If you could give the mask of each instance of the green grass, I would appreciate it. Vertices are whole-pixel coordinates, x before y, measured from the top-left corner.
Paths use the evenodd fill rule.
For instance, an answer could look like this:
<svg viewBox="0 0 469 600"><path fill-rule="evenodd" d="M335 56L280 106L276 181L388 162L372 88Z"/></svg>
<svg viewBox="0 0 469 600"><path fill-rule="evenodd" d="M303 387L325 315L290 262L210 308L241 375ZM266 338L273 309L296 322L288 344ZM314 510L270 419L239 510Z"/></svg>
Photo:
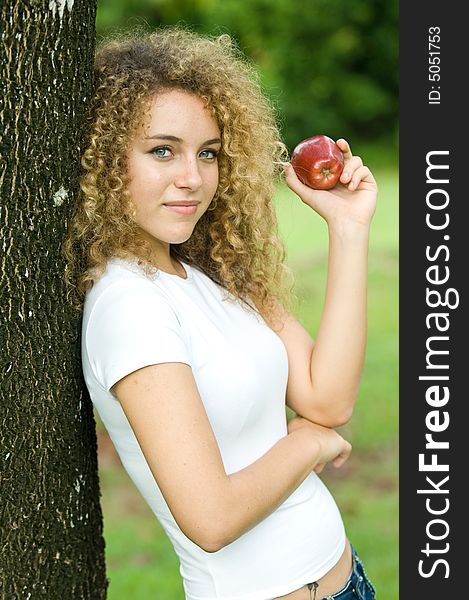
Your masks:
<svg viewBox="0 0 469 600"><path fill-rule="evenodd" d="M342 469L325 468L323 478L334 496L342 513L348 535L364 561L367 573L377 587L379 600L396 600L398 596L398 310L398 249L397 174L395 169L379 168L374 171L380 189L378 205L372 228L369 263L369 328L367 352L361 387L353 418L342 430L343 435L353 443L353 455ZM146 600L150 598L165 600L184 600L177 558L161 528L117 461L98 422L100 434L100 468L108 573L110 581L108 600ZM287 247L287 260L295 274L297 295L300 301L298 316L314 337L319 320L323 300L326 270L327 229L325 223L285 187L279 187L276 200L280 229Z"/></svg>
<svg viewBox="0 0 469 600"><path fill-rule="evenodd" d="M107 573L110 582L108 600L146 600L152 598L164 600L184 600L182 581L179 575L179 565L178 560L168 539L152 513L119 463L109 459L109 455L105 461L101 461L100 474L103 497L102 502L104 517L104 535L106 542L106 551Z"/></svg>

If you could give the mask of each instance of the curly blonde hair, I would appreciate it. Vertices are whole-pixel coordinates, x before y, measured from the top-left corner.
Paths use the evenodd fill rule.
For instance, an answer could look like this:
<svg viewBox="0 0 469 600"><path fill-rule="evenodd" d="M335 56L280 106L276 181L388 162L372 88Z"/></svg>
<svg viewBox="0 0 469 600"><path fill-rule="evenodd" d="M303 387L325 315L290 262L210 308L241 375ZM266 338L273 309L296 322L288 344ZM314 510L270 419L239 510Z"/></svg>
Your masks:
<svg viewBox="0 0 469 600"><path fill-rule="evenodd" d="M251 298L255 308L269 321L279 305L288 308L292 297L291 273L284 263L286 251L279 236L273 200L275 180L282 174L282 162L288 158L287 149L281 141L273 109L261 90L256 73L237 49L231 38L226 34L215 37L202 36L180 27L160 29L152 33L126 35L103 43L97 50L95 68L94 92L88 113L86 147L82 155L82 173L77 204L64 245L67 262L66 279L69 286L69 299L77 306L81 306L85 293L105 270L107 260L112 257L136 257L148 266L151 248L138 234L138 228L133 219L134 208L128 191L127 155L134 132L144 123L151 100L160 93L175 89L194 94L203 100L217 122L221 132L222 143L219 155L219 185L212 202L187 241L170 247L171 255L195 266L239 299Z"/></svg>

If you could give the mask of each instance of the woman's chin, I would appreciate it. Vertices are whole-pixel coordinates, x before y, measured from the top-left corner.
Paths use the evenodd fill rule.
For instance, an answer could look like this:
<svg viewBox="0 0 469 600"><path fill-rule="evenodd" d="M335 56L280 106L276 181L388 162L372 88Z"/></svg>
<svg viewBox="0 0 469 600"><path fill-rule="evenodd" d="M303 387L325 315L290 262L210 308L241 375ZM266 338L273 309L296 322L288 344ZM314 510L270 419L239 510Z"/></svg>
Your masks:
<svg viewBox="0 0 469 600"><path fill-rule="evenodd" d="M190 239L192 232L191 233L191 234L184 236L174 236L168 239L167 242L171 245L175 245L182 244Z"/></svg>
<svg viewBox="0 0 469 600"><path fill-rule="evenodd" d="M182 228L177 231L172 232L172 235L168 236L167 242L171 244L181 244L185 242L190 239L194 230L194 226Z"/></svg>
<svg viewBox="0 0 469 600"><path fill-rule="evenodd" d="M175 227L156 230L156 229L145 228L141 227L143 237L152 243L154 241L165 244L181 244L187 241L191 236L195 227L195 223L185 223Z"/></svg>

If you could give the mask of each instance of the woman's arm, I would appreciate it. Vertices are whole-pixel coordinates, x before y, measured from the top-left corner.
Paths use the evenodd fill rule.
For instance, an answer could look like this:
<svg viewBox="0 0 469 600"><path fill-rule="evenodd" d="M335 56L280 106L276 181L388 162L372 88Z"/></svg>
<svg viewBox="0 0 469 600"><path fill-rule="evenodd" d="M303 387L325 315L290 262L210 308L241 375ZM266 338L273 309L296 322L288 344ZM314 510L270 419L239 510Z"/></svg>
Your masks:
<svg viewBox="0 0 469 600"><path fill-rule="evenodd" d="M277 316L284 326L277 333L286 346L289 360L289 379L287 389L287 404L298 414L314 422L330 427L335 427L344 424L351 416L359 384L364 361L367 329L367 264L369 228L376 201L377 186L369 169L364 167L360 158L352 155L346 140L338 140L339 145L344 154L345 166L340 182L330 191L313 190L300 182L291 167L287 167L286 180L290 188L298 194L303 201L321 215L328 223L329 241L328 272L324 307L315 343L301 324L279 306Z"/></svg>
<svg viewBox="0 0 469 600"><path fill-rule="evenodd" d="M146 367L134 372L122 379L113 387L171 512L182 531L195 543L208 552L216 551L237 538L269 515L298 487L315 467L331 461L338 467L349 457L351 445L333 430L312 424L296 429L280 440L265 454L252 464L237 472L229 475L225 471L219 449L204 408L190 367L182 363L167 363Z"/></svg>

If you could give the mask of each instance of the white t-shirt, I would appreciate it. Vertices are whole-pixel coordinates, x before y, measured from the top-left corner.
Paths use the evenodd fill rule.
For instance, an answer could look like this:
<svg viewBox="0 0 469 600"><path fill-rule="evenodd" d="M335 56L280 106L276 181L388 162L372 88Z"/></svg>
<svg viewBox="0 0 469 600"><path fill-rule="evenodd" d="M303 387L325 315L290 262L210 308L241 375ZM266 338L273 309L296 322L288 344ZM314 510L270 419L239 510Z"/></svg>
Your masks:
<svg viewBox="0 0 469 600"><path fill-rule="evenodd" d="M226 473L230 474L247 466L267 452L276 442L287 434L285 399L288 371L287 352L281 340L257 313L245 306L199 270L184 263L187 279L160 271L148 278L136 262L111 259L105 272L88 293L85 303L82 332L82 354L84 375L91 398L118 452L123 465L166 531L178 556L187 600L268 600L288 593L323 576L339 559L345 547L345 533L343 523L335 502L320 478L313 471L279 508L251 530L217 552L206 552L186 537L175 521L158 487L120 404L110 389L119 379L140 368L157 363L182 362L190 366L220 449Z"/></svg>

